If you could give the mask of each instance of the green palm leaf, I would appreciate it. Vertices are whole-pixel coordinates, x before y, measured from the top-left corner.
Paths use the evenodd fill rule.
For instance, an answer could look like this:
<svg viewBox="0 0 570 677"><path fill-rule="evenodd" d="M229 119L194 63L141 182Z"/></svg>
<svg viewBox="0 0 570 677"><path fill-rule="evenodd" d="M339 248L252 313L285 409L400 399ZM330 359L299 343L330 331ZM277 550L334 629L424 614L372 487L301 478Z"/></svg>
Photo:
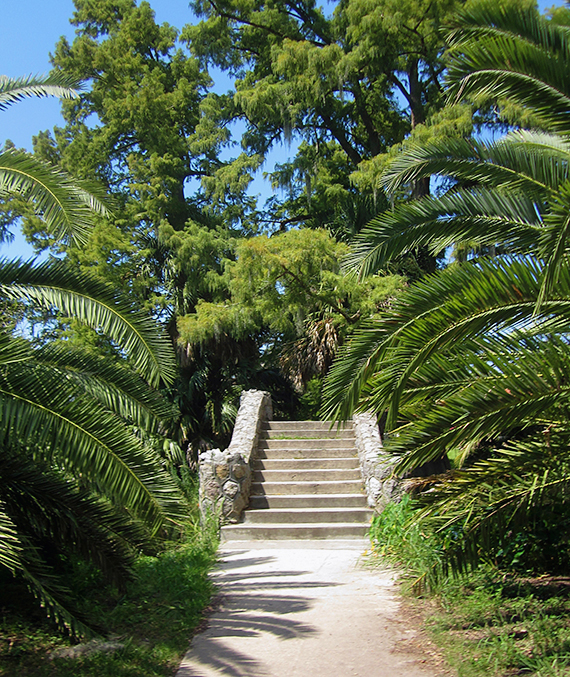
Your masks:
<svg viewBox="0 0 570 677"><path fill-rule="evenodd" d="M499 189L523 190L540 200L544 200L550 189L554 189L569 178L570 143L558 136L528 131L513 132L493 143L483 142L472 139L442 139L419 146L410 146L392 162L382 177L382 183L388 191L392 192L419 179L438 175Z"/></svg>
<svg viewBox="0 0 570 677"><path fill-rule="evenodd" d="M521 346L521 336L511 340L509 350L505 350L506 338L501 345L490 346L474 355L465 350L464 361L470 363L469 382L458 382L445 371L454 365L455 360L440 359L438 367L439 374L430 369L430 385L440 384L440 395L435 400L430 393L408 390L403 394L400 415L404 422L398 429L398 435L391 438L389 448L402 459L398 470L405 471L446 454L450 449L477 448L481 443L521 434L524 430L549 429L554 435L557 427L564 426L570 409L570 391L566 383L570 370L567 347L552 336ZM421 411L421 401L431 402L429 409ZM441 386L447 386L446 393Z"/></svg>
<svg viewBox="0 0 570 677"><path fill-rule="evenodd" d="M18 535L18 531L16 526L5 511L4 503L0 499L0 565L5 567L13 572L20 567L20 562L22 547Z"/></svg>
<svg viewBox="0 0 570 677"><path fill-rule="evenodd" d="M357 333L353 341L340 353L325 382L325 413L337 417L350 417L367 381L379 371L375 387L377 412L389 405L389 422L395 422L402 392L417 369L437 352L465 340L469 341L490 331L509 330L524 326L532 321L544 331L564 331L568 329L570 314L570 272L567 266L561 267L557 291L542 304L539 314L534 315L536 300L542 284L543 267L539 261L527 257L523 259L502 259L457 265L413 287L394 303L393 307Z"/></svg>
<svg viewBox="0 0 570 677"><path fill-rule="evenodd" d="M569 33L567 27L557 25L538 15L534 8L527 7L507 6L488 0L459 12L449 39L451 57L447 75L450 99L488 97L494 100L506 97L533 111L549 130L565 134L570 133L570 67Z"/></svg>
<svg viewBox="0 0 570 677"><path fill-rule="evenodd" d="M42 217L50 231L59 239L72 237L80 242L85 242L92 227L94 215L111 216L108 207L109 200L104 190L96 185L74 179L58 168L21 151L9 150L0 154L0 198L18 194L33 204L36 211Z"/></svg>
<svg viewBox="0 0 570 677"><path fill-rule="evenodd" d="M133 366L152 384L157 385L160 381L171 382L176 372L173 352L166 336L157 331L156 323L142 312L136 310L108 286L87 275L72 271L64 262L51 260L35 265L29 262L0 260L0 293L9 299L32 302L43 308L56 309L65 317L73 317L90 326L102 331L128 355Z"/></svg>
<svg viewBox="0 0 570 677"><path fill-rule="evenodd" d="M155 391L149 387L148 383L128 369L117 362L91 355L61 343L49 344L34 352L34 361L40 364L49 365L55 370L59 370L62 379L70 379L80 387L91 397L96 399L104 408L113 412L125 420L148 431L156 431L161 423L178 415L176 408Z"/></svg>
<svg viewBox="0 0 570 677"><path fill-rule="evenodd" d="M100 402L90 396L71 379L62 378L61 371L34 361L34 351L28 348L28 360L23 360L24 344L21 340L14 349L14 340L0 333L0 398L2 414L0 421L0 439L9 440L12 447L32 445L38 458L54 459L68 471L81 474L92 483L93 487L120 505L126 506L147 523L155 531L163 525L165 518L178 519L181 513L176 485L163 471L152 452L144 447L138 437L127 429L122 419L102 408Z"/></svg>
<svg viewBox="0 0 570 677"><path fill-rule="evenodd" d="M31 543L40 543L47 537L54 546L75 552L97 565L110 583L121 586L129 575L130 569L136 550L148 540L148 534L140 524L134 523L127 512L122 512L89 492L47 466L24 458L20 454L3 450L2 455L2 467L0 474L2 481L1 495L6 510L14 524L18 524L18 533L23 535Z"/></svg>
<svg viewBox="0 0 570 677"><path fill-rule="evenodd" d="M92 633L69 602L69 593L50 564L54 553L75 554L99 567L109 582L121 585L129 575L134 553L154 543L157 535L165 537L184 514L177 485L145 440L176 413L148 384L171 383L175 374L174 356L169 342L154 322L108 287L86 274L74 273L64 262L55 260L39 264L0 260L0 295L4 300L22 302L57 313L61 318L73 318L104 333L129 361L127 366L75 351L63 343L34 348L31 342L0 332L0 564L24 579L48 615L62 628L78 636ZM8 151L0 154L0 199L18 196L30 202L50 233L59 239L86 240L96 216L110 217L107 197L102 189L70 178L64 172L22 152ZM43 78L0 79L0 110L27 96L78 96L64 76L56 75Z"/></svg>
<svg viewBox="0 0 570 677"><path fill-rule="evenodd" d="M437 174L474 187L467 188L454 187L441 197L418 200L404 204L373 219L354 241L344 266L364 276L374 273L392 259L420 247L427 247L432 254L437 254L450 246L465 241L473 245L496 247L499 251L515 253L533 252L549 261L541 299L555 283L560 260L566 254L565 217L557 217L557 206L566 204L562 186L568 181L570 145L559 137L540 133L517 132L496 143L489 144L466 140L442 140L420 147L411 147L392 163L384 178L385 186L391 191L423 178Z"/></svg>
<svg viewBox="0 0 570 677"><path fill-rule="evenodd" d="M12 78L0 75L0 111L5 109L11 104L31 96L37 97L48 96L54 96L62 98L75 98L79 96L75 90L78 89L78 81L61 73L54 73L47 76L29 76L18 78Z"/></svg>
<svg viewBox="0 0 570 677"><path fill-rule="evenodd" d="M454 530L443 554L440 574L449 566L457 572L504 540L505 531L546 507L555 512L570 490L570 465L567 461L570 408L570 362L568 344L570 325L569 211L570 198L568 138L554 134L570 135L570 30L540 17L534 7L488 1L467 4L457 17L450 40L448 79L450 99L486 104L503 98L528 108L548 133L516 132L493 144L462 140L442 140L420 147L410 147L390 165L383 182L392 193L437 173L452 185L444 195L402 205L374 219L355 241L348 265L361 275L372 273L392 258L422 246L434 253L461 241L496 246L494 258L453 265L412 287L387 310L361 329L341 351L325 382L325 415L344 419L360 408L386 414L387 447L399 460L397 472L407 472L450 453L462 467L416 484L425 507L417 519L423 524Z"/></svg>
<svg viewBox="0 0 570 677"><path fill-rule="evenodd" d="M465 190L459 189L437 198L429 197L404 204L373 219L353 241L350 253L343 262L347 270L358 272L360 278L375 273L391 259L426 245L432 253L437 254L453 244L465 240L483 245L500 245L512 254L536 250L542 226L535 202L527 192L510 191L506 193L484 188Z"/></svg>

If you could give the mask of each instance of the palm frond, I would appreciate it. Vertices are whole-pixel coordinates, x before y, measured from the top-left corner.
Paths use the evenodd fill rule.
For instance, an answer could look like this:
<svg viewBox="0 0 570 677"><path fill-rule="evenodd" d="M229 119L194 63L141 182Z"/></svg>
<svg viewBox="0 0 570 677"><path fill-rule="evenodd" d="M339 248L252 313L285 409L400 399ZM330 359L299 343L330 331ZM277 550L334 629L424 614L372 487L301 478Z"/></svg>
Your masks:
<svg viewBox="0 0 570 677"><path fill-rule="evenodd" d="M94 328L101 330L123 350L139 373L153 385L157 385L160 381L171 382L175 375L175 363L173 351L165 335L157 331L156 323L142 312L137 311L120 296L115 290L85 274L74 272L64 262L51 260L37 264L30 262L0 260L0 293L8 298L21 301L30 301L44 308L59 310L64 317L73 317Z"/></svg>
<svg viewBox="0 0 570 677"><path fill-rule="evenodd" d="M453 472L432 484L432 491L425 498L426 506L420 518L431 517L437 520L441 529L456 523L461 523L466 530L475 531L480 528L483 522L503 518L505 527L513 517L513 513L522 509L530 502L538 503L551 500L557 490L570 488L570 467L567 462L565 449L568 441L567 432L562 435L552 435L546 444L545 437L531 437L522 441L516 440L495 451L489 457L478 460L464 470Z"/></svg>
<svg viewBox="0 0 570 677"><path fill-rule="evenodd" d="M489 348L474 355L466 350L465 363L470 365L468 381L458 382L444 370L453 366L454 360L439 359L438 370L430 369L430 385L440 384L440 396L434 399L433 392L407 391L403 393L399 418L405 422L397 428L398 434L391 438L388 447L402 459L397 470L404 472L445 455L450 449L476 448L483 443L491 443L538 428L551 430L564 425L570 406L570 392L565 382L570 375L570 364L567 345L559 343L552 335L522 347L519 337L512 342L509 350Z"/></svg>
<svg viewBox="0 0 570 677"><path fill-rule="evenodd" d="M570 68L569 34L567 27L559 26L538 15L535 9L530 7L508 6L488 0L458 12L449 40L451 56L447 74L450 98L455 100L487 96L495 100L505 97L532 110L550 130L565 134L570 133Z"/></svg>
<svg viewBox="0 0 570 677"><path fill-rule="evenodd" d="M19 101L27 97L32 97L54 96L62 98L74 98L78 97L77 89L79 88L79 84L77 80L61 73L53 73L47 76L29 76L17 78L11 78L0 74L0 111L5 109L11 104Z"/></svg>
<svg viewBox="0 0 570 677"><path fill-rule="evenodd" d="M156 430L159 422L171 419L177 415L177 409L136 374L116 361L92 355L62 343L45 345L33 352L33 361L59 370L62 379L71 379L91 397L97 400L105 409L113 412L123 419L149 431Z"/></svg>
<svg viewBox="0 0 570 677"><path fill-rule="evenodd" d="M0 334L0 364L5 353L9 361L0 371L0 398L2 413L0 420L0 439L8 440L12 448L30 446L38 458L52 458L69 472L82 474L99 492L120 505L126 506L155 530L164 525L165 519L178 519L182 512L174 483L159 465L153 453L144 447L140 439L127 429L123 421L113 414L103 409L98 401L90 397L70 379L62 379L60 371L34 362L32 350L28 361L14 361L10 338Z"/></svg>
<svg viewBox="0 0 570 677"><path fill-rule="evenodd" d="M62 631L70 634L75 637L89 637L94 635L93 629L87 625L83 621L69 604L69 592L59 581L41 557L37 548L29 542L28 538L22 534L16 525L4 510L3 505L0 501L0 565L5 567L15 576L20 576L26 583L28 588L44 610L46 614Z"/></svg>
<svg viewBox="0 0 570 677"><path fill-rule="evenodd" d="M540 306L553 290L559 279L561 266L567 256L570 243L570 213L568 209L570 197L570 182L566 181L560 185L550 200L549 211L544 217L545 227L538 242L540 246L538 252L546 261L545 273L542 285L537 297L537 312Z"/></svg>
<svg viewBox="0 0 570 677"><path fill-rule="evenodd" d="M443 532L453 530L462 536L449 542L436 575L446 575L450 567L453 572L463 571L493 557L498 548L504 548L506 535L513 539L518 531L526 531L531 525L532 515L539 515L545 511L556 513L559 505L567 501L570 488L570 469L566 460L568 434L554 436L545 445L545 439L537 438L512 442L489 457L479 460L463 471L455 471L430 483L430 491L423 494L421 501L425 506L415 517L416 524Z"/></svg>
<svg viewBox="0 0 570 677"><path fill-rule="evenodd" d="M341 351L324 384L325 412L331 416L350 416L355 406L364 407L360 399L365 382L378 372L375 384L375 411L381 411L389 405L389 421L395 424L401 396L410 379L422 365L437 352L467 340L503 329L511 331L531 323L545 331L567 331L570 319L570 272L567 266L561 266L556 293L544 301L539 313L535 314L535 304L542 282L543 268L542 263L528 256L523 258L506 258L456 265L412 287L397 300L390 309L357 332L352 342Z"/></svg>
<svg viewBox="0 0 570 677"><path fill-rule="evenodd" d="M5 510L4 502L0 498L0 565L8 569L13 572L17 570L20 566L22 547L18 534L17 528Z"/></svg>
<svg viewBox="0 0 570 677"><path fill-rule="evenodd" d="M361 278L375 273L391 259L426 245L432 253L437 254L459 241L466 240L483 245L501 244L510 253L521 253L536 250L542 227L536 203L527 192L517 191L502 192L485 188L457 189L437 198L429 197L404 204L373 219L353 241L350 252L344 262L346 269L358 273Z"/></svg>
<svg viewBox="0 0 570 677"><path fill-rule="evenodd" d="M110 217L109 199L104 190L95 184L79 181L69 176L62 170L22 151L8 150L0 154L0 197L18 194L33 204L36 211L45 222L48 228L58 239L73 238L80 242L85 242L93 224L94 215Z"/></svg>
<svg viewBox="0 0 570 677"><path fill-rule="evenodd" d="M44 464L28 460L20 454L3 450L0 474L2 481L1 495L6 511L17 528L19 536L23 536L31 543L41 544L47 538L51 544L62 552L74 552L97 565L110 583L122 586L130 575L130 569L136 550L149 541L149 536L142 526L134 522L127 512L122 512L77 485L69 477L55 471Z"/></svg>
<svg viewBox="0 0 570 677"><path fill-rule="evenodd" d="M473 184L477 184L502 190L512 189L526 192L537 200L544 200L548 195L549 189L554 189L569 178L570 144L561 137L542 133L521 131L511 133L496 142L483 142L472 139L442 139L418 146L410 146L391 163L381 179L386 190L392 192L419 179L438 175Z"/></svg>

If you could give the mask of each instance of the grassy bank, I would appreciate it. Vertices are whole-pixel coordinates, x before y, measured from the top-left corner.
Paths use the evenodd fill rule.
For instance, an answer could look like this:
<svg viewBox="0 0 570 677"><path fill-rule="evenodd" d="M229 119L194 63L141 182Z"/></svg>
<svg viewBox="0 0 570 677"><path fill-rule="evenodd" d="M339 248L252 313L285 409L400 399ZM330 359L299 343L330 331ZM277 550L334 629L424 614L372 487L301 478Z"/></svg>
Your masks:
<svg viewBox="0 0 570 677"><path fill-rule="evenodd" d="M374 548L378 561L387 559L405 571L403 591L416 597L415 605L419 606L431 637L460 677L532 675L539 677L552 677L570 674L570 577L523 572L514 567L501 569L488 562L474 570L457 577L442 577L435 574L451 535L441 536L428 533L419 526L408 526L414 510L413 504L407 499L403 504L390 506L380 519L376 517L372 532Z"/></svg>
<svg viewBox="0 0 570 677"><path fill-rule="evenodd" d="M5 677L64 677L152 677L172 675L188 645L193 632L199 624L212 593L212 586L207 576L216 558L217 540L214 534L201 531L197 527L192 529L186 541L167 548L156 557L140 556L136 564L134 577L123 594L114 589L103 589L99 586L97 572L76 568L69 583L75 594L80 596L83 613L103 630L109 639L122 644L123 648L111 653L99 653L78 658L53 658L52 652L74 644L52 630L43 618L36 613L25 589L11 582L9 595L3 595L0 613L0 676ZM9 581L1 581L0 585L7 591Z"/></svg>

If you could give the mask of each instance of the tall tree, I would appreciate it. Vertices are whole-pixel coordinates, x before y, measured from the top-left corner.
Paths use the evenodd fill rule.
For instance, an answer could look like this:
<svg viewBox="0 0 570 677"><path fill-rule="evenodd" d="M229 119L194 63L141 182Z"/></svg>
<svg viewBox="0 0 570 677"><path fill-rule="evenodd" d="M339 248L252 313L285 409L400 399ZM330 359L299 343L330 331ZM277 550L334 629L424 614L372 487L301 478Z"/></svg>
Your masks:
<svg viewBox="0 0 570 677"><path fill-rule="evenodd" d="M165 285L183 292L186 280L172 253L162 242L161 228L178 232L183 239L186 227L223 228L229 238L233 227L248 229L248 213L253 201L244 194L248 169L245 159L241 170L220 159L220 151L229 143L229 134L215 97L204 99L212 82L196 60L188 55L177 41L177 30L167 24L158 27L148 2L138 5L132 0L108 1L96 4L78 0L72 22L77 28L77 36L71 45L63 38L56 48L53 60L56 71L87 82L88 86L77 99L63 104L66 128L55 130L55 139L46 133L35 139L35 155L52 158L77 175L100 179L117 199L116 217L112 223L100 221L91 239L92 245L79 252L67 252L81 263L96 268L104 278L130 283L133 292L147 298L149 306L159 308ZM49 242L42 224L34 234L34 223L28 222L26 231L31 235L37 234L39 246ZM217 174L227 190L216 191Z"/></svg>
<svg viewBox="0 0 570 677"><path fill-rule="evenodd" d="M149 3L125 0L96 3L77 0L73 21L78 33L72 44L62 39L53 58L56 69L89 82L79 99L65 105L66 127L36 138L36 154L56 160L79 175L100 178L117 200L116 220L100 220L86 248L64 245L68 260L138 297L156 316L165 320L179 351L180 375L174 396L181 405L180 438L198 445L224 442L237 385L263 385L277 366L277 359L270 366L262 338L271 322L263 321L247 336L234 331L221 342L215 332L205 341L193 343L189 332L179 331L179 317L185 328L198 315L233 302L234 291L226 271L233 269L239 238L264 225L245 191L251 177L273 145L291 134L302 141L295 161L276 168L274 183L292 186L284 204L274 198L270 217L285 231L292 223L327 227L341 237L359 231L367 217L388 206L384 194L369 182L368 194L361 197L348 178L357 168L361 175L373 172L365 163L381 158L411 130L426 125L440 106L441 48L439 25L458 0L411 3L399 14L387 0L381 12L372 4L354 2L339 6L331 19L310 3L261 5L245 10L235 3L195 5L206 21L184 29L181 44L173 27L156 25ZM211 83L205 67L212 63L230 71L237 79L234 92L224 95L208 92ZM40 247L62 248L57 238L33 218L26 218L25 229ZM232 159L220 159L230 143L229 122L244 121L243 151ZM434 257L425 257L424 267L434 267ZM182 48L185 41L194 57ZM289 339L302 340L298 332Z"/></svg>
<svg viewBox="0 0 570 677"><path fill-rule="evenodd" d="M114 219L99 219L85 247L76 247L63 242L31 214L24 221L24 230L40 249L48 247L63 253L70 264L91 272L137 299L149 312L167 324L173 344L179 349L180 367L175 396L181 406L180 439L186 443L217 442L223 444L231 419L204 413L224 409L223 388L212 387L212 392L220 395L213 408L201 399L196 384L206 372L219 381L226 365L214 346L209 356L192 351L178 341L177 316L194 312L198 301L221 302L228 293L220 279L227 261L234 258L235 239L250 232L254 200L244 193L258 159L241 154L233 163L219 157L230 141L225 96L205 96L212 83L208 75L177 40L177 30L166 24L158 27L149 4L125 0L96 3L78 0L72 22L78 29L72 45L62 38L52 59L57 71L86 81L86 88L77 99L64 106L65 128L35 137L35 155L55 161L77 175L99 179L116 200Z"/></svg>
<svg viewBox="0 0 570 677"><path fill-rule="evenodd" d="M264 156L276 142L292 139L301 142L295 160L283 166L273 174L276 185L294 187L290 204L275 206L273 218L283 227L292 222L303 222L318 226L325 225L335 202L350 191L349 175L365 163L382 156L417 126L426 123L442 104L440 80L443 74L441 25L462 0L426 0L397 2L393 0L352 0L337 4L331 18L312 0L277 0L269 4L257 2L246 5L232 0L198 0L191 5L203 22L184 28L182 36L204 64L214 64L236 77L235 112L246 124L244 141L251 150ZM429 187L424 181L415 190L425 194Z"/></svg>

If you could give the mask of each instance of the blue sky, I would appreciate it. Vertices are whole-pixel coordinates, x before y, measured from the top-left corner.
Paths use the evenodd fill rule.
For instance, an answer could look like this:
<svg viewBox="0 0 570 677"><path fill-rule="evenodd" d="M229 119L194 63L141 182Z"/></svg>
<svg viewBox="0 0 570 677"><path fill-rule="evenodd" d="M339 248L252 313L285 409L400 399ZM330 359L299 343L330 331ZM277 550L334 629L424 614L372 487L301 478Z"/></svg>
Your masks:
<svg viewBox="0 0 570 677"><path fill-rule="evenodd" d="M31 74L46 73L50 70L49 56L60 36L65 35L72 41L75 28L68 23L74 11L73 0L16 0L3 3L0 27L0 73L13 77ZM48 129L63 122L59 113L59 102L54 99L29 99L1 113L1 124L0 143L9 138L19 147L31 149L31 137L40 130ZM149 0L159 23L167 22L179 28L193 19L187 0ZM31 250L20 236L11 246L0 245L0 254L12 256L31 256ZM560 0L539 0L540 10L565 4ZM255 191L263 190L261 179L256 184Z"/></svg>

